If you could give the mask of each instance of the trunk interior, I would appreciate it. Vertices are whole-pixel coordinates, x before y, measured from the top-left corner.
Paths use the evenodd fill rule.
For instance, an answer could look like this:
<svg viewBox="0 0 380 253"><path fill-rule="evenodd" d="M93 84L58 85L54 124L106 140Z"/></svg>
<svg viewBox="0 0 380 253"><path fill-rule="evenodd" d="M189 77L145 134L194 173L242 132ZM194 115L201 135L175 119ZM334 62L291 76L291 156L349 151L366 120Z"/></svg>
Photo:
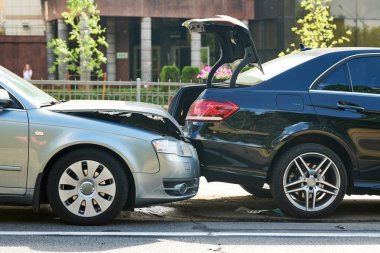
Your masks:
<svg viewBox="0 0 380 253"><path fill-rule="evenodd" d="M177 121L181 126L185 125L185 122L186 116L189 110L191 105L197 98L206 88L206 85L198 85L196 86L189 86L181 88L173 98L168 111Z"/></svg>

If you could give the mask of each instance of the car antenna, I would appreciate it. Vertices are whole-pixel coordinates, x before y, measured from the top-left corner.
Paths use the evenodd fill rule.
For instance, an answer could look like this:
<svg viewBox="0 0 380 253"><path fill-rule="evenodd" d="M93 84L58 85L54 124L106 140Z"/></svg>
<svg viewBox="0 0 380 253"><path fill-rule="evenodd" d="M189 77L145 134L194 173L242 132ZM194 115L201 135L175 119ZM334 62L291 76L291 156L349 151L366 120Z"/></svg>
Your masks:
<svg viewBox="0 0 380 253"><path fill-rule="evenodd" d="M300 50L303 51L311 50L313 48L307 47L302 43L298 44L300 45Z"/></svg>

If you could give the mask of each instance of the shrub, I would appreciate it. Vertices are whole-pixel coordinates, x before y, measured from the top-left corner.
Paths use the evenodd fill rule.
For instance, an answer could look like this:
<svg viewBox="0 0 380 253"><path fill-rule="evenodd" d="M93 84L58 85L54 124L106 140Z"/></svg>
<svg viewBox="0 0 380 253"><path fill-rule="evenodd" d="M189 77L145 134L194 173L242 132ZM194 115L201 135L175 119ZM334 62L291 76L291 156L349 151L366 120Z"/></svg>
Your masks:
<svg viewBox="0 0 380 253"><path fill-rule="evenodd" d="M182 70L181 74L181 78L182 82L189 82L198 83L198 80L197 75L200 73L200 69L198 67L190 66L185 66Z"/></svg>
<svg viewBox="0 0 380 253"><path fill-rule="evenodd" d="M168 66L163 66L160 75L160 79L162 82L166 82L170 80L172 82L177 82L179 81L180 71L176 66L172 65L166 65Z"/></svg>

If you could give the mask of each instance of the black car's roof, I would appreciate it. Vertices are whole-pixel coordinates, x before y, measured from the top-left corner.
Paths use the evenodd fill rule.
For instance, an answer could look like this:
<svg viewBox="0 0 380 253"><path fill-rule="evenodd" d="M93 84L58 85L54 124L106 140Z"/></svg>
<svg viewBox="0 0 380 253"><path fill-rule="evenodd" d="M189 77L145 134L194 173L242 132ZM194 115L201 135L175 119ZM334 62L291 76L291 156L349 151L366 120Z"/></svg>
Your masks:
<svg viewBox="0 0 380 253"><path fill-rule="evenodd" d="M316 56L324 55L325 54L337 52L356 53L368 53L379 52L380 54L380 48L372 47L336 47L334 48L320 48L308 50L301 52L304 54Z"/></svg>
<svg viewBox="0 0 380 253"><path fill-rule="evenodd" d="M255 89L273 89L277 90L286 88L286 90L302 90L306 91L314 80L320 76L320 74L338 62L348 57L355 55L379 53L380 55L380 48L358 47L339 47L335 48L325 48L311 49L282 57L263 64L265 75L263 75L254 69L245 73L240 74L238 82L240 84L254 85ZM242 79L247 77L247 82ZM256 84L265 84L266 85L255 85ZM250 76L252 72L252 78Z"/></svg>

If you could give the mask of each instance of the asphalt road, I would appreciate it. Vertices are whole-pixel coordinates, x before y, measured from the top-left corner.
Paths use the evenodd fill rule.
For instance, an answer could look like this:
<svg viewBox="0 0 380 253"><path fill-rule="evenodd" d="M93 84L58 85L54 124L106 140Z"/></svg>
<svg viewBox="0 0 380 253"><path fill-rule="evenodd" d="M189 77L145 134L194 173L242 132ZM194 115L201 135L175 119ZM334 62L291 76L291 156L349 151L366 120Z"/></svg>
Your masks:
<svg viewBox="0 0 380 253"><path fill-rule="evenodd" d="M154 252L158 253L179 252L183 253L206 252L335 252L380 252L380 224L368 223L355 224L351 223L315 223L311 225L307 223L220 222L149 222L116 222L107 226L95 227L85 227L69 226L55 223L35 224L26 224L21 222L17 224L5 224L0 234L0 252L119 252Z"/></svg>
<svg viewBox="0 0 380 253"><path fill-rule="evenodd" d="M301 220L285 217L272 200L256 200L237 186L217 183L206 184L203 180L200 191L196 198L186 201L138 209L134 212L123 212L109 225L88 227L65 225L53 214L48 206L44 206L39 214L34 214L30 207L14 207L4 206L0 207L0 252L106 252L172 252L190 253L209 252L331 252L357 252L365 250L367 252L380 252L380 197L348 197L335 213L322 219Z"/></svg>

